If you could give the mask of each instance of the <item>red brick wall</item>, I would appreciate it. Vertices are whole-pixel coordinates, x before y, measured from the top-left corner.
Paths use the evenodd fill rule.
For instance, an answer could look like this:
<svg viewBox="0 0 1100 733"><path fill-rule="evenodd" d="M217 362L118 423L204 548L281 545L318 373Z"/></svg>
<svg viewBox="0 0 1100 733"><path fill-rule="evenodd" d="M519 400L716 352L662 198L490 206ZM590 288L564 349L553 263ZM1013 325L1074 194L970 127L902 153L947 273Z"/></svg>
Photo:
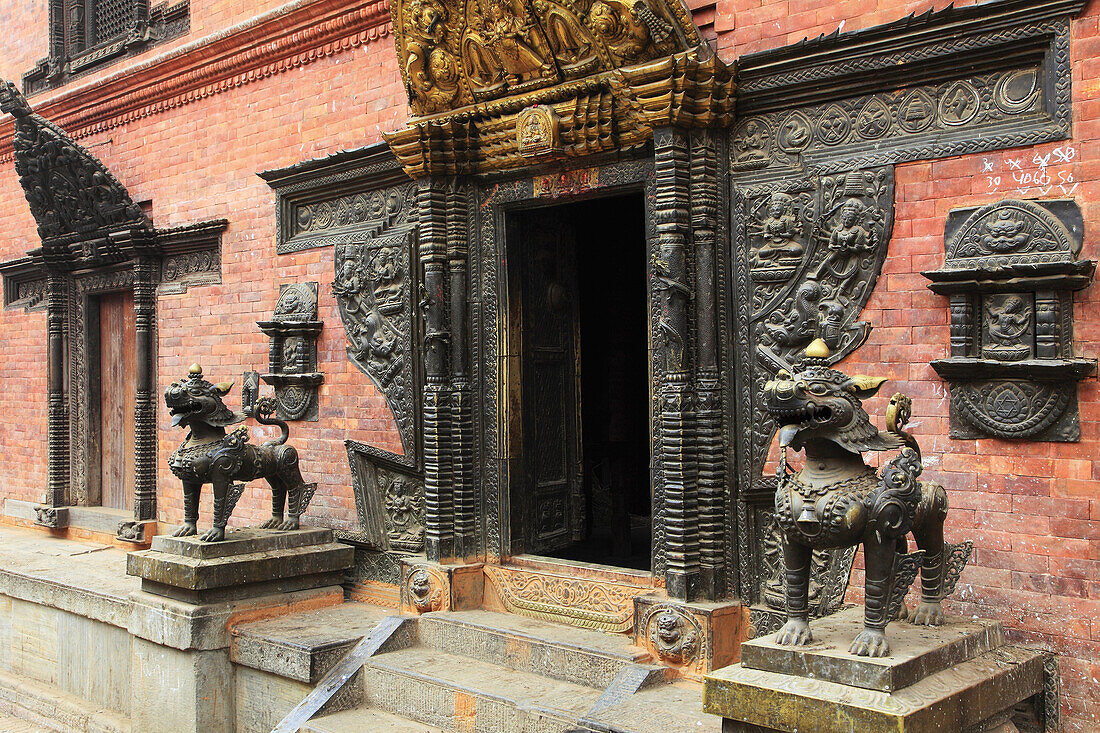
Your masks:
<svg viewBox="0 0 1100 733"><path fill-rule="evenodd" d="M945 483L951 495L950 539L974 539L977 551L951 604L954 611L1002 618L1015 639L1057 650L1061 656L1069 731L1100 730L1100 424L1100 396L1095 379L1080 388L1082 441L1076 444L948 440L945 384L927 363L948 353L947 301L929 291L919 272L943 265L943 225L949 210L1009 197L1077 199L1087 220L1084 257L1100 258L1100 0L1095 0L1073 26L1074 138L1063 143L898 166L896 222L885 273L864 315L875 327L868 342L842 368L892 377L884 392L904 391L914 398L913 430L924 444L929 477ZM318 355L327 379L321 391L321 422L294 424L292 440L302 449L305 478L322 484L308 516L340 527L353 521L353 503L343 440L349 437L400 450L389 412L371 382L349 363L331 289L332 249L274 255L274 195L255 173L380 140L380 131L400 126L407 114L391 40L378 40L83 139L113 169L138 200L150 200L159 227L227 217L222 285L160 298L158 314L158 386L180 378L193 360L201 360L208 376L222 380L265 365L266 341L253 322L270 314L281 283L313 280L321 283L321 317L326 323ZM0 312L0 385L0 498L39 499L45 482L45 320L42 313ZM833 31L866 27L948 4L916 0L718 0L717 5L699 0L691 3L714 32L725 59ZM0 75L17 77L45 53L45 3L0 2L0 28L16 29L3 40ZM0 166L0 260L15 257L38 244L11 162ZM190 43L278 5L278 1L194 0ZM1078 355L1095 358L1099 353L1100 290L1095 286L1076 298ZM160 467L159 514L167 521L178 521L182 511L177 482ZM233 523L253 523L266 512L267 491L257 487L242 498ZM158 467L180 439L161 412ZM99 73L105 78L163 52L163 48ZM872 415L883 415L885 397L868 404ZM67 94L65 89L41 95L46 101Z"/></svg>
<svg viewBox="0 0 1100 733"><path fill-rule="evenodd" d="M349 437L401 452L391 414L369 379L348 361L342 327L330 286L333 276L332 248L276 256L274 194L255 173L379 141L381 131L397 128L406 116L398 72L390 38L384 38L201 100L160 115L147 117L79 140L112 169L137 201L151 200L153 220L161 228L222 217L231 221L223 239L222 286L194 288L182 295L164 295L158 300L158 394L168 383L185 375L189 364L200 360L208 377L219 380L238 377L246 369L266 370L267 340L254 323L270 317L281 283L311 281L320 283L320 317L326 324L319 343L319 367L326 377L320 392L320 422L293 424L292 440L301 450L305 479L321 484L308 514L313 520L340 527L354 523L354 507L344 440ZM43 313L0 312L0 333L5 334L5 347L0 350L0 375L5 377L0 410L13 418L0 423L0 497L39 500L45 485L45 319ZM12 163L0 164L0 260L16 257L39 245ZM166 469L166 457L182 439L182 431L169 428L163 409L159 413L158 501L160 518L175 523L182 516L182 501L177 482ZM237 526L257 522L269 508L268 491L258 487L243 497L232 519ZM201 522L209 523L209 497L205 497ZM239 385L228 400L239 407Z"/></svg>

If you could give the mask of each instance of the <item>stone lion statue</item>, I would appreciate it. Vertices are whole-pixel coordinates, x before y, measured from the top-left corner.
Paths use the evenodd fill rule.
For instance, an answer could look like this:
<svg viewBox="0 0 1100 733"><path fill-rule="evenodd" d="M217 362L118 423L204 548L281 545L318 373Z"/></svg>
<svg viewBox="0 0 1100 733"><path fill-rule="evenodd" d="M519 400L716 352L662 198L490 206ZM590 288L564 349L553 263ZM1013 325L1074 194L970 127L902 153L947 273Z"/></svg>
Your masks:
<svg viewBox="0 0 1100 733"><path fill-rule="evenodd" d="M224 540L227 521L237 498L230 493L234 484L263 477L272 488L272 517L260 527L269 529L294 530L299 529L299 519L308 501L307 490L299 470L298 452L288 444L289 428L286 422L270 417L276 411L273 398L262 398L245 414L232 412L221 400L233 386L232 382L213 384L204 379L201 366L195 364L190 367L188 378L171 384L165 391L165 403L172 417L171 425L186 427L189 431L185 440L169 457L169 468L182 481L184 492L184 523L174 532L174 536L189 536L197 534L199 496L203 484L210 483L213 487L213 527L201 536L201 540L211 542ZM242 422L251 415L261 424L280 426L281 436L257 446L250 443L248 429L241 427L228 434L225 428ZM284 519L284 503L288 513Z"/></svg>
<svg viewBox="0 0 1100 733"><path fill-rule="evenodd" d="M828 366L829 349L819 338L806 349L805 358L790 372L782 369L764 388L766 410L777 421L781 453L774 515L783 537L787 621L778 634L778 643L794 647L812 642L807 601L812 550L864 546L866 571L864 628L850 645L850 654L882 658L890 653L884 628L896 617L919 565L922 599L909 617L910 623L933 626L945 623L941 602L951 591L970 553L971 544L947 545L944 541L944 524L948 509L946 489L935 483L917 480L922 471L919 445L903 428L909 418L911 401L904 395L894 395L887 416L887 432L875 428L861 402L877 393L887 379L849 375ZM878 471L864 463L863 451L901 451ZM795 473L787 464L787 448L806 451L804 466ZM908 554L907 535L911 532L920 551Z"/></svg>

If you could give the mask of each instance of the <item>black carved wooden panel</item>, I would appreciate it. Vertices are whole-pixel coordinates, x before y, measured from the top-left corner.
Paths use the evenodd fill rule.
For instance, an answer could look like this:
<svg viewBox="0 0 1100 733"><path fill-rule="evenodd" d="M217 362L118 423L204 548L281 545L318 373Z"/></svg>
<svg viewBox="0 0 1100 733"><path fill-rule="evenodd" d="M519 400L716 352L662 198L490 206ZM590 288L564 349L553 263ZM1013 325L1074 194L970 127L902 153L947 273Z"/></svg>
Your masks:
<svg viewBox="0 0 1100 733"><path fill-rule="evenodd" d="M933 291L948 296L951 319L950 357L933 362L933 368L950 383L950 437L966 439L989 436L1007 439L1075 441L1080 437L1076 381L1096 371L1096 361L1073 357L1073 292L1091 284L1095 268L1094 261L1076 259L1082 249L1083 221L1079 207L1072 201L1029 201L1009 199L982 207L956 210L949 215L945 237L946 259L944 269L926 273Z"/></svg>
<svg viewBox="0 0 1100 733"><path fill-rule="evenodd" d="M381 550L415 553L424 551L425 512L423 474L409 463L388 453L354 441L347 441L347 451L352 470L353 488L359 527L358 532L343 533L347 539Z"/></svg>
<svg viewBox="0 0 1100 733"><path fill-rule="evenodd" d="M415 244L415 193L410 184L372 194L389 203L380 210L381 219L367 221L364 227L350 229L335 246L336 277L332 285L344 324L349 358L361 370L368 375L385 397L393 413L406 456L418 456L418 361L413 347L416 319L414 307L421 297L417 290L416 271L412 264L412 251Z"/></svg>

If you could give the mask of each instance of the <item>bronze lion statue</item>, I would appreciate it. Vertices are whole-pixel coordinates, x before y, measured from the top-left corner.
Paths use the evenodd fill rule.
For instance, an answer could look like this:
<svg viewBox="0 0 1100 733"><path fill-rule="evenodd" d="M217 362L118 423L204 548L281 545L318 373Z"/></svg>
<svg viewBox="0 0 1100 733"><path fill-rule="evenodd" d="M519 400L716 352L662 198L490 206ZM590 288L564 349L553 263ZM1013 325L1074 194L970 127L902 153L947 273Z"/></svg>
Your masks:
<svg viewBox="0 0 1100 733"><path fill-rule="evenodd" d="M174 532L174 536L191 536L197 533L199 496L203 484L210 483L213 487L213 526L199 539L209 542L224 540L227 521L243 486L234 483L264 478L272 488L272 517L260 527L269 529L296 530L311 493L300 474L298 453L294 447L286 444L290 431L286 422L271 417L275 410L273 398L262 398L244 414L231 411L221 400L233 386L232 382L213 384L204 380L201 365L190 366L188 378L171 384L165 391L165 403L172 417L171 425L186 427L189 431L185 440L169 457L169 468L182 481L184 492L184 523ZM227 434L225 428L242 422L252 416L261 424L280 426L281 436L257 446L249 443L248 428L241 427ZM235 496L231 490L234 486L239 488ZM288 513L284 520L284 502Z"/></svg>
<svg viewBox="0 0 1100 733"><path fill-rule="evenodd" d="M778 643L795 647L812 642L807 603L812 550L864 546L866 574L864 628L848 649L854 655L880 657L890 654L884 627L897 616L918 567L921 579L921 600L908 619L918 625L941 625L945 619L941 601L950 594L970 553L971 544L945 545L944 524L948 509L946 490L936 483L917 480L923 470L918 442L903 429L910 416L911 400L902 394L894 395L887 414L887 432L875 428L861 402L877 393L887 379L849 375L828 366L829 349L820 338L810 345L793 373L783 369L764 387L766 411L777 421L780 451L774 518L782 534L786 584L785 595L787 619L778 636ZM901 451L878 471L864 463L864 451ZM805 450L804 466L795 473L787 464L787 449ZM919 552L908 554L907 534L913 534Z"/></svg>

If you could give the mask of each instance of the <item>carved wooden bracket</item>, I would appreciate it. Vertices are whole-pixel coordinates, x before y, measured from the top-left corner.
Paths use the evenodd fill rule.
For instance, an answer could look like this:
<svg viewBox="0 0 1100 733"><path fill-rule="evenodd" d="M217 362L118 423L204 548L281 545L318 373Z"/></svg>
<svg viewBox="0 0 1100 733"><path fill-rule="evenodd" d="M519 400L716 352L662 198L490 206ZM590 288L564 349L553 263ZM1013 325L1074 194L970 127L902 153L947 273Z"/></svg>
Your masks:
<svg viewBox="0 0 1100 733"><path fill-rule="evenodd" d="M1076 259L1082 248L1083 221L1079 207L1072 200L1042 201L1004 200L984 207L955 210L949 216L945 238L946 260L944 269L924 273L933 291L950 297L951 327L950 357L932 362L934 369L951 384L951 438L992 437L1070 442L1080 440L1076 382L1096 372L1096 360L1073 357L1073 292L1087 287L1093 280L1096 262Z"/></svg>

